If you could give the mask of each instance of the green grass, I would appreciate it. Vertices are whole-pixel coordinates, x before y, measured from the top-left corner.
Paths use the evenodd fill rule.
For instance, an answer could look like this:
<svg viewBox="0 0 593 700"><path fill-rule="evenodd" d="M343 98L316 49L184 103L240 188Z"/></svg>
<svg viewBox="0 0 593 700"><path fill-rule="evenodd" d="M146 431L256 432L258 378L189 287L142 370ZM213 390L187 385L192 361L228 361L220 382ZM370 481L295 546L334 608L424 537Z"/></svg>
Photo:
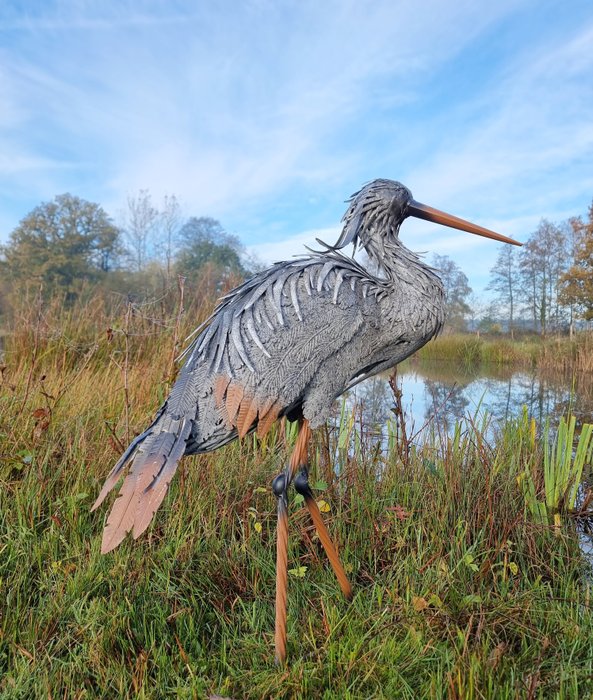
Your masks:
<svg viewBox="0 0 593 700"><path fill-rule="evenodd" d="M129 430L140 431L166 391L174 330L158 335L136 335L130 318L128 330L109 337L101 324L96 336L77 343L73 332L48 338L32 325L10 340L0 387L0 698L205 698L212 694L237 698L579 698L593 692L593 619L588 581L572 523L564 519L560 530L534 521L526 505L518 477L529 469L540 495L543 491L543 450L519 419L504 426L495 445L485 442L483 426L464 425L442 446L411 447L409 460L393 435L387 455L359 442L349 452L343 432L353 427L345 414L342 433L321 430L315 435L311 481L325 488L316 493L331 506L326 520L356 589L352 604L345 603L304 508L292 501L289 568L305 567L303 577L290 576L288 615L288 666L280 670L273 665L273 638L275 505L269 484L286 459L285 433L277 428L260 444L250 437L205 457L185 459L170 491L147 534L104 557L98 552L106 510L88 511Z"/></svg>

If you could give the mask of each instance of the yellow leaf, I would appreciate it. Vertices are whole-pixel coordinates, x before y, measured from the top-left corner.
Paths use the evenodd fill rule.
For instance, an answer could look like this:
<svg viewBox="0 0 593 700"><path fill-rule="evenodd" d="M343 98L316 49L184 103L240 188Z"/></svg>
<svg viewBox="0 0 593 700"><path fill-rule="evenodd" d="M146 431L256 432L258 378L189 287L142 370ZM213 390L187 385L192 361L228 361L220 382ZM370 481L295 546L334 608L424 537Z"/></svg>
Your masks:
<svg viewBox="0 0 593 700"><path fill-rule="evenodd" d="M330 512L331 508L329 504L325 501L320 499L317 503L318 507L321 512L326 513Z"/></svg>
<svg viewBox="0 0 593 700"><path fill-rule="evenodd" d="M519 568L516 562L512 561L508 562L508 566L512 574L513 575L517 575L519 570Z"/></svg>
<svg viewBox="0 0 593 700"><path fill-rule="evenodd" d="M306 572L308 567L304 566L301 566L288 570L288 574L289 574L295 577L301 578L305 577Z"/></svg>
<svg viewBox="0 0 593 700"><path fill-rule="evenodd" d="M417 612L420 612L427 608L429 605L428 601L423 597L418 597L414 596L412 599L412 604L414 608Z"/></svg>
<svg viewBox="0 0 593 700"><path fill-rule="evenodd" d="M257 531L255 532L261 533L262 529L262 526L260 522L255 522L254 527L254 529Z"/></svg>

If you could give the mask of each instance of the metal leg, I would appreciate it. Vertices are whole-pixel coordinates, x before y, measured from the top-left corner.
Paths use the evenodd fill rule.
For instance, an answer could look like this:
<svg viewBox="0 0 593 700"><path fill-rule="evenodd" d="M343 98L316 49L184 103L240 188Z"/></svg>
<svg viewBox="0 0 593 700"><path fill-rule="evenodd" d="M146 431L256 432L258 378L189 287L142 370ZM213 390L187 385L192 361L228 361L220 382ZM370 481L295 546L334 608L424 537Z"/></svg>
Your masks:
<svg viewBox="0 0 593 700"><path fill-rule="evenodd" d="M288 513L287 490L301 462L306 461L310 431L307 421L301 421L295 446L288 465L272 482L272 488L277 500L277 542L276 565L276 592L275 615L275 660L278 665L284 664L286 657L286 641L287 637L286 628L287 611L288 529Z"/></svg>
<svg viewBox="0 0 593 700"><path fill-rule="evenodd" d="M275 615L275 660L278 665L284 664L286 657L286 641L287 635L286 630L287 608L287 561L288 539L288 515L287 490L290 473L287 468L273 480L272 488L277 499L277 543L276 566L276 592Z"/></svg>
<svg viewBox="0 0 593 700"><path fill-rule="evenodd" d="M302 465L299 473L294 482L295 490L304 497L305 503L318 533L321 542L325 550L343 593L349 601L352 597L352 589L328 531L324 523L319 509L311 491L308 480L308 469L306 465Z"/></svg>
<svg viewBox="0 0 593 700"><path fill-rule="evenodd" d="M303 497L319 536L345 597L350 600L352 596L352 589L310 489L308 481L308 446L311 433L307 420L302 420L296 443L288 465L272 482L272 488L277 500L277 543L276 566L275 640L275 660L278 665L284 665L286 658L287 584L288 562L288 513L287 490L296 473L295 488Z"/></svg>

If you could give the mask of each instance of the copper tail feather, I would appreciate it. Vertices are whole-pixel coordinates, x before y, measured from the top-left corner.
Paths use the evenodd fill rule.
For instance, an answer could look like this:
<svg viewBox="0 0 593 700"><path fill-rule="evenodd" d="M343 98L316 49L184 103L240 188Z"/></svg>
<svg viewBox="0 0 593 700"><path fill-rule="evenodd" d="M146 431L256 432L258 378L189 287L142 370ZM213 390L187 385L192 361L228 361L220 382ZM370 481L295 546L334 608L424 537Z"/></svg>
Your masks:
<svg viewBox="0 0 593 700"><path fill-rule="evenodd" d="M135 539L145 531L167 492L170 483L176 471L178 462L185 452L187 443L192 430L193 420L188 417L176 419L166 413L159 415L150 427L142 434L135 439L124 453L108 477L92 509L98 508L108 494L116 485L128 466L129 470L107 520L102 539L101 552L106 553L116 548L131 530Z"/></svg>

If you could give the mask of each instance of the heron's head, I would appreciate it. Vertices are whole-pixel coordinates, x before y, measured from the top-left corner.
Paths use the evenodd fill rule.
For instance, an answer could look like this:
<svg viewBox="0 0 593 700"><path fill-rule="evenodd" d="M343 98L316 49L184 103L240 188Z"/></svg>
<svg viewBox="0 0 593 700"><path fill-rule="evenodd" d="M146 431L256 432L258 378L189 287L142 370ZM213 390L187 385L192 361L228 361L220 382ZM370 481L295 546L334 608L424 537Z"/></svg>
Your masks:
<svg viewBox="0 0 593 700"><path fill-rule="evenodd" d="M378 257L390 243L397 239L400 227L405 217L412 216L500 241L517 245L522 245L511 239L472 223L415 201L409 189L397 181L378 179L367 184L350 198L348 208L343 218L343 228L340 237L332 249L336 250L352 243L355 249L359 245L365 248L372 257Z"/></svg>

